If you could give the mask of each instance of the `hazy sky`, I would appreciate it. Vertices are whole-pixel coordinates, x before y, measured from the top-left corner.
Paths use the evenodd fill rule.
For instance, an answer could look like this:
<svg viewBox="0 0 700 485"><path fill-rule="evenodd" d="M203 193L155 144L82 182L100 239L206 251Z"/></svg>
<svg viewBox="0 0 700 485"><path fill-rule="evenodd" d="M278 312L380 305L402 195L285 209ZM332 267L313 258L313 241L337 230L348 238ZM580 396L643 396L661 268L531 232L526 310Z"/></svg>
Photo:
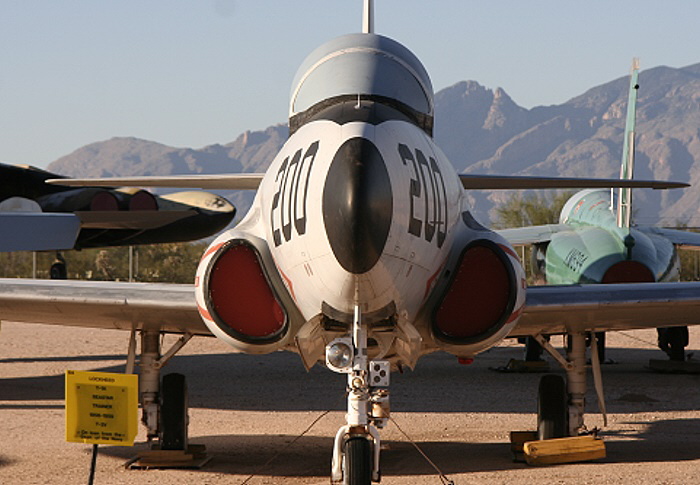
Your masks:
<svg viewBox="0 0 700 485"><path fill-rule="evenodd" d="M338 35L360 31L362 0L113 0L0 0L0 162L44 165L84 145L118 136L133 136L173 146L199 148L211 144L232 142L241 132L286 122L290 84L299 64L314 47ZM627 74L633 56L641 57L642 69L663 65L681 67L700 62L698 24L700 4L697 0L576 0L482 0L376 0L376 31L402 42L421 59L431 76L436 91L465 79L475 80L490 88L502 87L522 107L562 103L589 88Z"/></svg>

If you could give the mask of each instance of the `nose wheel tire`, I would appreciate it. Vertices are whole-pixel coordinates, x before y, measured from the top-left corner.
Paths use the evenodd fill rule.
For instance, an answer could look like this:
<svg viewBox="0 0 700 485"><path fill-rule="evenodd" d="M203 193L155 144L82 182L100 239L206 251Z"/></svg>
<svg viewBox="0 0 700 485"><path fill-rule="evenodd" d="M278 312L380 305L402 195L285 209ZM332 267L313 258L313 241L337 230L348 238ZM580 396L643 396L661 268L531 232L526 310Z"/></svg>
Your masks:
<svg viewBox="0 0 700 485"><path fill-rule="evenodd" d="M371 449L369 440L364 437L351 437L346 441L344 451L344 485L371 485L372 466L371 457Z"/></svg>
<svg viewBox="0 0 700 485"><path fill-rule="evenodd" d="M187 388L184 374L172 373L164 376L162 381L161 392L161 403L160 418L161 422L160 431L160 442L162 450L187 450L188 438L187 430L188 426L188 411Z"/></svg>
<svg viewBox="0 0 700 485"><path fill-rule="evenodd" d="M568 435L568 396L565 381L560 375L545 375L540 379L538 398L538 439L541 440L557 438L561 438Z"/></svg>

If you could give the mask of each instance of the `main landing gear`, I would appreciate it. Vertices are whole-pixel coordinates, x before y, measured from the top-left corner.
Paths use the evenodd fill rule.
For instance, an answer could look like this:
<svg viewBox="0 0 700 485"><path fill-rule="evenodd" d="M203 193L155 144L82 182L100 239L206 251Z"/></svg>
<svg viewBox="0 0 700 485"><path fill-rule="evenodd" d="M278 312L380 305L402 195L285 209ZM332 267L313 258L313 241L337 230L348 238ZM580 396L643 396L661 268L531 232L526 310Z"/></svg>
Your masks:
<svg viewBox="0 0 700 485"><path fill-rule="evenodd" d="M165 354L161 355L161 345L162 331L143 330L141 334L141 352L139 362L139 393L142 410L142 421L147 430L147 438L152 450L188 450L188 419L187 388L184 375L175 373L167 374L161 379L161 368L192 338L191 334L184 334ZM126 373L133 373L136 359L136 331L132 330L129 345Z"/></svg>
<svg viewBox="0 0 700 485"><path fill-rule="evenodd" d="M360 309L356 306L353 320L352 337L345 337L333 340L326 348L326 364L333 371L347 374L348 386L346 425L341 427L337 432L334 443L331 474L331 482L347 485L368 485L372 482L380 482L380 440L378 428L383 428L389 420L389 395L388 390L390 366L388 361L367 361L367 331L362 323Z"/></svg>
<svg viewBox="0 0 700 485"><path fill-rule="evenodd" d="M547 439L578 436L589 433L584 423L586 383L586 333L579 332L569 334L571 345L566 357L562 356L541 334L534 337L540 344L566 371L566 383L560 375L546 375L542 377L539 388L538 401L538 439L543 440ZM607 426L607 417L604 400L599 356L595 332L590 333L592 355L590 359L598 402L604 421Z"/></svg>

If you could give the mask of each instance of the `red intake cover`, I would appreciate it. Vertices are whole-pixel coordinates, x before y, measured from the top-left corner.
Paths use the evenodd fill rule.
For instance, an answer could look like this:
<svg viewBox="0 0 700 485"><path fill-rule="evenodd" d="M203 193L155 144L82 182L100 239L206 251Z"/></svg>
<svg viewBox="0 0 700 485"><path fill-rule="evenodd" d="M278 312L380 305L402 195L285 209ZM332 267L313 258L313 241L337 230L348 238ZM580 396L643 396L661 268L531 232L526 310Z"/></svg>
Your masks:
<svg viewBox="0 0 700 485"><path fill-rule="evenodd" d="M654 282L655 278L651 271L642 263L635 261L623 261L615 264L607 270L602 279L602 283L635 283Z"/></svg>
<svg viewBox="0 0 700 485"><path fill-rule="evenodd" d="M223 330L235 337L245 341L258 342L265 342L276 340L284 328L286 321L286 314L276 298L265 275L257 253L252 247L240 242L226 246L220 254L215 256L208 272L208 306L215 321Z"/></svg>
<svg viewBox="0 0 700 485"><path fill-rule="evenodd" d="M505 323L513 309L516 292L514 286L514 278L507 257L499 247L489 241L483 241L472 246L464 252L453 276L452 281L434 315L434 329L439 337L459 342L488 337Z"/></svg>

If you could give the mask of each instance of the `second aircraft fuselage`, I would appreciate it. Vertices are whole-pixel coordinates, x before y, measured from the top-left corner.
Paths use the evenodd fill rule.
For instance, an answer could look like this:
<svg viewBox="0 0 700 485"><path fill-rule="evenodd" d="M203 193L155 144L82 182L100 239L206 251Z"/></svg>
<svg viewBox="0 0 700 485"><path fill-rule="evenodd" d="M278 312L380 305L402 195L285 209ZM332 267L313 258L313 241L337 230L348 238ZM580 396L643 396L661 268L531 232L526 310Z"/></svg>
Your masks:
<svg viewBox="0 0 700 485"><path fill-rule="evenodd" d="M549 284L648 282L678 280L678 256L673 244L666 238L634 227L622 228L617 226L615 215L612 210L611 190L584 190L572 197L563 208L560 222L571 225L571 230L554 234L546 250L546 279Z"/></svg>

